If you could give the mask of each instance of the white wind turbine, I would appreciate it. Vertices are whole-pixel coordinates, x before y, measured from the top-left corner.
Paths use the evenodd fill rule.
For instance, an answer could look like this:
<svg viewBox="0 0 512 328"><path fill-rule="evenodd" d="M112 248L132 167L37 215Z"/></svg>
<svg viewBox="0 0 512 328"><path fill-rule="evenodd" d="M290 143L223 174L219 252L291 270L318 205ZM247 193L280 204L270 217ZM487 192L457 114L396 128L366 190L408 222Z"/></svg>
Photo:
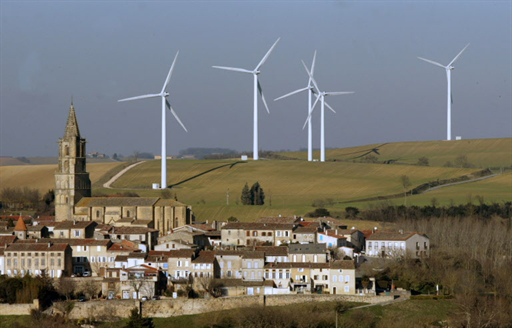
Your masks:
<svg viewBox="0 0 512 328"><path fill-rule="evenodd" d="M253 71L249 70L238 68L218 66L211 66L215 68L227 70L245 73L253 74L254 80L254 99L253 122L253 160L258 160L258 110L257 112L258 104L258 99L257 95L259 90L264 106L269 114L269 110L267 104L262 91L261 85L258 80L259 70L268 58L270 54L280 39L279 37L259 63Z"/></svg>
<svg viewBox="0 0 512 328"><path fill-rule="evenodd" d="M447 80L447 140L451 140L451 104L452 100L451 95L451 72L454 68L452 65L466 49L469 46L469 42L450 63L446 66L434 61L420 57L416 57L422 60L432 64L443 68L446 70Z"/></svg>
<svg viewBox="0 0 512 328"><path fill-rule="evenodd" d="M152 98L161 97L162 105L162 128L161 135L162 133L161 145L161 188L163 189L167 188L166 167L166 106L170 110L173 115L186 132L188 131L175 112L166 98L170 95L166 90L170 80L179 52L179 50L175 57L161 91L159 94L149 94L118 100L118 102L128 101L140 99Z"/></svg>
<svg viewBox="0 0 512 328"><path fill-rule="evenodd" d="M346 92L321 92L312 74L308 69L303 60L303 65L309 76L315 88L318 95L313 105L304 125L303 128L304 129L306 125L311 118L312 113L315 107L319 100L321 100L321 136L320 157L320 161L325 163L325 131L324 116L325 96L334 96L338 95L351 94L356 93L352 91Z"/></svg>

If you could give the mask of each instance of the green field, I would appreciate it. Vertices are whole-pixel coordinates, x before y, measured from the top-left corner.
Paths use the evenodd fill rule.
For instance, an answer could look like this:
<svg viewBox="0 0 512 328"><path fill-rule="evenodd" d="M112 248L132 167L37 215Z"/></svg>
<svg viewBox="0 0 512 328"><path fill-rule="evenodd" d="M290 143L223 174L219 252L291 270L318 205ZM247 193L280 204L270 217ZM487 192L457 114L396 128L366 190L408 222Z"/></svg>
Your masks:
<svg viewBox="0 0 512 328"><path fill-rule="evenodd" d="M332 149L326 149L326 160L362 160L355 157L367 154L375 155L380 162L391 160L396 160L400 163L407 164L416 164L419 157L428 157L430 166L443 166L448 161L454 163L456 156L465 155L474 167L483 168L490 168L512 167L512 138L497 138L495 139L473 139L454 141L428 141L406 142L396 142L385 144L374 144L348 148ZM307 152L284 152L279 154L290 158L307 159ZM314 158L319 158L319 151L314 152ZM379 155L370 150L377 147Z"/></svg>
<svg viewBox="0 0 512 328"><path fill-rule="evenodd" d="M261 216L286 215L303 215L313 210L312 204L314 200L331 198L335 202L398 193L403 191L399 178L402 174L409 176L413 186L437 179L445 179L457 177L475 171L475 169L469 169L434 167L423 167L407 165L389 165L340 162L315 162L280 160L262 160L238 164L231 168L223 167L170 189L172 193L177 195L178 200L192 206L198 220L224 220L232 215L241 220L253 220ZM121 177L113 186L120 190L110 190L100 189L101 192L122 192L124 188L136 191L140 196L159 196L161 192L148 189L143 190L138 188L147 188L154 182L158 182L160 178L160 161L149 161L134 168ZM168 161L168 182L173 184L220 165L235 162L227 160L219 161L197 160L193 161ZM250 185L257 181L263 186L266 197L264 206L245 206L238 204L242 188L246 182ZM226 193L229 188L229 205L226 205Z"/></svg>

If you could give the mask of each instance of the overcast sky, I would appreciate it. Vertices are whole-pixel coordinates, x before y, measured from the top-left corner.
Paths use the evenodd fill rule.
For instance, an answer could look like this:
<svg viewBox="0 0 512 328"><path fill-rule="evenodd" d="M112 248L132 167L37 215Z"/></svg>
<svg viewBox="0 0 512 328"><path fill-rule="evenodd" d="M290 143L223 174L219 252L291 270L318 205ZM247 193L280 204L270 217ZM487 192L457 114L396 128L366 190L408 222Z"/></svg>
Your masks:
<svg viewBox="0 0 512 328"><path fill-rule="evenodd" d="M186 147L224 147L239 150L252 150L252 75L213 69L212 65L240 67L253 70L277 37L282 38L261 70L260 78L271 113L267 114L260 101L260 148L266 150L306 148L307 133L302 127L307 115L307 93L274 102L274 98L307 85L307 75L300 61L310 64L314 50L318 51L315 78L324 91L356 91L354 95L327 98L338 114L326 111L326 147L344 147L394 141L437 140L446 138L446 77L443 69L418 60L417 55L446 64L468 43L472 43L458 60L452 73L453 112L453 135L465 138L512 137L512 6L511 1L250 1L160 2L90 1L1 1L0 156L58 156L56 141L62 137L72 95L82 136L88 140L87 151L130 155L135 150L160 154L161 104L159 98L121 103L117 99L160 91L176 51L180 53L170 84L170 102L190 132L184 132L171 115L167 115L168 153L173 154ZM319 147L319 109L314 115L314 146Z"/></svg>

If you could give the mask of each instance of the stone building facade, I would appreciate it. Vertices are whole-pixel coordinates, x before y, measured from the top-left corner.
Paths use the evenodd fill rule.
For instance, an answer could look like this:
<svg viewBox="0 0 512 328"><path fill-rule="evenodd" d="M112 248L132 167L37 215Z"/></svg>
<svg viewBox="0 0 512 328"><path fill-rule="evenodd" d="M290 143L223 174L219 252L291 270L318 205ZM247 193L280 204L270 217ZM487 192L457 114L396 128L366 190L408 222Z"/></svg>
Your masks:
<svg viewBox="0 0 512 328"><path fill-rule="evenodd" d="M91 197L91 183L89 175L86 171L86 142L84 138L81 138L73 104L71 104L65 130L64 135L58 142L59 148L58 169L55 175L55 213L56 221L73 220L74 206L82 197Z"/></svg>

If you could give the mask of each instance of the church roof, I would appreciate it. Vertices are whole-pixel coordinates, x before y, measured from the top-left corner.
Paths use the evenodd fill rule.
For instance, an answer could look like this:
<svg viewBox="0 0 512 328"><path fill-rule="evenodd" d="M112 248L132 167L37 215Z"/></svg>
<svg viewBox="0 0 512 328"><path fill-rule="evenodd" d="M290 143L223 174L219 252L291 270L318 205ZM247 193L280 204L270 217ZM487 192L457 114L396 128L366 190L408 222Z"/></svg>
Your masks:
<svg viewBox="0 0 512 328"><path fill-rule="evenodd" d="M80 134L78 125L75 112L73 103L71 103L68 117L65 130L64 137L65 138L81 137L80 136Z"/></svg>
<svg viewBox="0 0 512 328"><path fill-rule="evenodd" d="M27 231L27 228L22 218L23 217L20 217L17 222L14 228L14 231Z"/></svg>
<svg viewBox="0 0 512 328"><path fill-rule="evenodd" d="M153 206L160 198L142 197L83 197L76 205L76 207L115 207L138 206Z"/></svg>

